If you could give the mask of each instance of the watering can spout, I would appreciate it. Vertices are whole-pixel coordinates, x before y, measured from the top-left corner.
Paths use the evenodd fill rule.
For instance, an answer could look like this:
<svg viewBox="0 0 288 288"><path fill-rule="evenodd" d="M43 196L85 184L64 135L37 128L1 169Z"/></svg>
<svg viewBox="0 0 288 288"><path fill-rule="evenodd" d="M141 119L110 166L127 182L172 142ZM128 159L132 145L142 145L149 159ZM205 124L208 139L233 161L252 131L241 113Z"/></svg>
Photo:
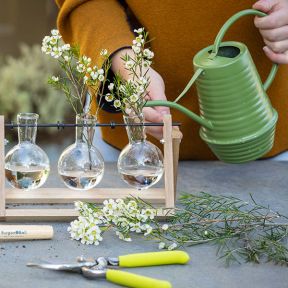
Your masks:
<svg viewBox="0 0 288 288"><path fill-rule="evenodd" d="M213 129L213 126L211 122L199 116L183 106L177 103L188 91L196 80L201 74L204 70L200 68L198 68L189 82L180 95L176 98L174 102L162 100L158 100L150 101L146 102L145 106L148 107L160 106L164 106L176 109L184 114L198 123L202 126L208 129Z"/></svg>
<svg viewBox="0 0 288 288"><path fill-rule="evenodd" d="M178 110L204 127L211 130L213 127L212 123L210 121L203 118L199 116L183 106L177 103L169 101L161 100L156 100L152 101L147 101L145 105L146 107L163 106L173 108Z"/></svg>

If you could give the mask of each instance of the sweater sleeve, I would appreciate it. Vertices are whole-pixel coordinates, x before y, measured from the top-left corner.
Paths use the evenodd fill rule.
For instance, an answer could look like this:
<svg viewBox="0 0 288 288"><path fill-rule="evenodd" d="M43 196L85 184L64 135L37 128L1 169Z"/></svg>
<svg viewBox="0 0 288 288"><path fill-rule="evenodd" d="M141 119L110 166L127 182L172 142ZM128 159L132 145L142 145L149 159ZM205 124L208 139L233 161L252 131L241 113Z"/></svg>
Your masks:
<svg viewBox="0 0 288 288"><path fill-rule="evenodd" d="M123 7L119 4L117 0L55 0L60 10L58 15L57 24L59 30L63 38L66 43L75 44L79 45L81 54L84 54L91 57L93 64L102 65L99 54L102 49L107 49L110 54L111 54L121 48L130 46L134 35L130 29Z"/></svg>

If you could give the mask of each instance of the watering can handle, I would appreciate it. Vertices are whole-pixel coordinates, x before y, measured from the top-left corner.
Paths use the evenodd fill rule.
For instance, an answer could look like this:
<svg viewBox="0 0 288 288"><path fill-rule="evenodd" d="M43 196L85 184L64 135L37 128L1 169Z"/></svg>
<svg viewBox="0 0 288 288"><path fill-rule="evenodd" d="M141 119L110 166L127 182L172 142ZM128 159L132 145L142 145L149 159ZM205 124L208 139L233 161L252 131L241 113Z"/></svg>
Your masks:
<svg viewBox="0 0 288 288"><path fill-rule="evenodd" d="M225 34L232 24L238 20L240 18L247 15L255 15L263 17L268 15L265 13L257 10L251 9L247 9L239 12L230 17L224 24L218 33L215 39L214 44L211 55L209 56L212 58L216 56L222 40ZM264 84L263 85L265 91L267 90L273 81L275 77L276 73L278 69L278 64L274 63L267 78Z"/></svg>

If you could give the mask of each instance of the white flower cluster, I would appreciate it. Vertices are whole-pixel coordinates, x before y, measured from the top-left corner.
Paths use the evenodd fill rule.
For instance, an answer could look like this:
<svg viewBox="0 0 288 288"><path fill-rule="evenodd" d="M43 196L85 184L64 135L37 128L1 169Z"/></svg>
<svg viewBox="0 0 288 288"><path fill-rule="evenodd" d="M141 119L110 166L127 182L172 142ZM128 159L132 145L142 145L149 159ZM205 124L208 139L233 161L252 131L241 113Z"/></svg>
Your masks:
<svg viewBox="0 0 288 288"><path fill-rule="evenodd" d="M142 57L144 61L143 66L146 67L150 67L151 63L152 64L151 60L152 60L154 56L154 52L147 48L146 49L144 48L146 41L147 35L145 32L144 28L138 28L140 29L136 29L133 31L139 35L132 41L132 49L134 53L135 53L137 57ZM125 66L128 69L132 68L134 65L133 61L126 59L127 60Z"/></svg>
<svg viewBox="0 0 288 288"><path fill-rule="evenodd" d="M137 114L141 113L148 96L148 92L147 90L150 83L149 77L147 73L151 65L154 54L151 50L145 47L147 40L148 34L142 27L133 31L138 34L132 43L132 50L134 55L128 54L122 57L123 63L131 78L127 80L122 79L121 76L115 77L115 81L108 86L109 92L105 96L105 100L108 102L112 102L115 108L121 110L125 115Z"/></svg>
<svg viewBox="0 0 288 288"><path fill-rule="evenodd" d="M115 87L114 83L110 83L108 87L108 89L111 91L105 95L105 101L110 102L114 101L113 104L115 108L119 108L122 107L125 111L126 114L130 114L132 105L142 99L142 97L146 90L149 84L149 80L145 77L139 77L139 79L135 79L135 80L130 79L125 83L119 85L118 89L121 96L121 100L115 97L113 91Z"/></svg>
<svg viewBox="0 0 288 288"><path fill-rule="evenodd" d="M51 36L45 36L42 42L42 46L41 48L42 52L48 55L51 55L52 57L57 59L62 56L64 52L69 51L71 48L69 44L60 45L60 40L62 37L59 32L59 31L55 29L51 31Z"/></svg>
<svg viewBox="0 0 288 288"><path fill-rule="evenodd" d="M116 231L116 235L122 240L127 241L131 241L130 232L143 233L145 237L152 233L153 229L150 224L153 220L156 214L154 209L140 209L136 201L132 200L127 202L121 199L114 200L111 199L103 201L103 209L98 208L92 204L88 204L81 202L76 202L74 207L79 211L80 215L77 220L73 221L68 229L72 239L79 240L84 244L91 244L98 245L103 239L102 235L109 227L113 227Z"/></svg>
<svg viewBox="0 0 288 288"><path fill-rule="evenodd" d="M88 56L83 55L79 60L77 63L76 69L79 73L83 74L83 80L84 84L90 83L88 84L92 85L97 83L94 82L98 81L103 82L105 79L104 73L104 69L100 68L100 70L96 65L92 67L91 66L91 58L87 57ZM100 53L102 57L104 55L102 51Z"/></svg>
<svg viewBox="0 0 288 288"><path fill-rule="evenodd" d="M51 31L51 36L45 36L42 42L42 46L41 48L42 52L53 57L53 58L58 59L62 62L62 67L64 63L68 65L73 66L71 62L72 58L75 57L73 50L69 44L62 45L61 36L58 30L55 29ZM80 73L83 80L83 83L92 86L97 85L97 81L103 82L105 79L105 75L104 69L100 68L100 70L97 66L91 67L91 58L84 55L80 56L75 59L76 65L75 70ZM107 48L100 51L100 56L106 59L109 57ZM53 76L50 79L51 82L56 84L60 81L59 77Z"/></svg>

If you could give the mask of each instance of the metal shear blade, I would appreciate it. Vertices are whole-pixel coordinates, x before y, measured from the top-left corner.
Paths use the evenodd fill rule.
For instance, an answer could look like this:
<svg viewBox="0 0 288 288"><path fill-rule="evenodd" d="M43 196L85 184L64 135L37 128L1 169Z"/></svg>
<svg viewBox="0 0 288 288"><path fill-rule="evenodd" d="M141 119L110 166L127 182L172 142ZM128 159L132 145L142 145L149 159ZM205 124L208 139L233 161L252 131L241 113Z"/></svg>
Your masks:
<svg viewBox="0 0 288 288"><path fill-rule="evenodd" d="M70 263L63 263L59 264L53 263L27 263L27 266L30 267L40 268L45 269L61 271L65 271L80 272L82 267L92 267L98 264L94 261L91 262L77 262L72 264Z"/></svg>

